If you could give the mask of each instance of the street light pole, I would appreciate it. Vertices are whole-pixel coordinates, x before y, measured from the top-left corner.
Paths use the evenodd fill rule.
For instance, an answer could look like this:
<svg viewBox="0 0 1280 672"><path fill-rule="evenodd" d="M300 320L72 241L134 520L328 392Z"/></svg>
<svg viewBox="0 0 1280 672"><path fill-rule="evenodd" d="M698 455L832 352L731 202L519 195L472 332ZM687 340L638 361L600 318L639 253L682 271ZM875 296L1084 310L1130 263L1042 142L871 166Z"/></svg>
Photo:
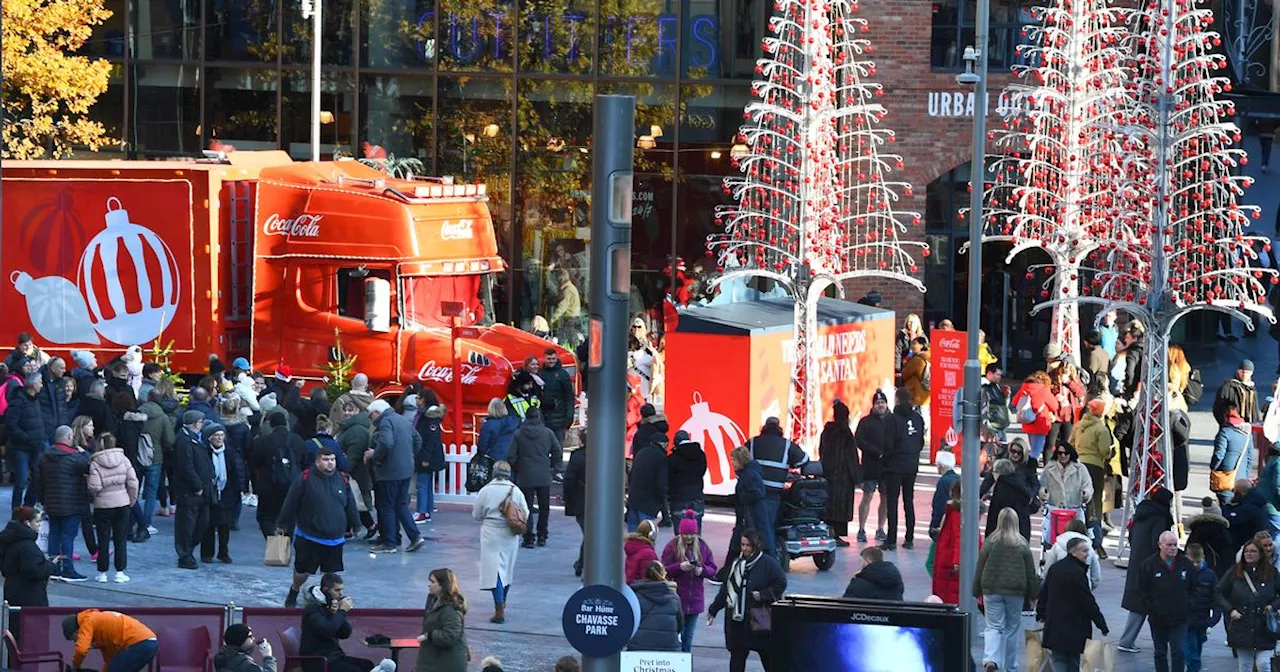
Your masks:
<svg viewBox="0 0 1280 672"><path fill-rule="evenodd" d="M321 115L321 76L322 0L301 0L302 12L304 17L313 20L311 90L311 161L320 161Z"/></svg>

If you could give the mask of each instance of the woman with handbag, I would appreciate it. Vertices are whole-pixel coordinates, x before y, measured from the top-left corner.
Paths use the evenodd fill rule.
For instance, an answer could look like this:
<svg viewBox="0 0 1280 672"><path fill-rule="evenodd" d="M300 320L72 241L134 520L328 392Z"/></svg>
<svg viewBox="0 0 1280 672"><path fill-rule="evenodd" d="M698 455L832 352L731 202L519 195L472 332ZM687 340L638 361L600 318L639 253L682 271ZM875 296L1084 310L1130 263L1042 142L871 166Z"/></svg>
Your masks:
<svg viewBox="0 0 1280 672"><path fill-rule="evenodd" d="M433 569L429 574L429 595L422 621L422 633L417 639L420 644L413 672L466 672L469 654L465 631L466 600L459 589L455 574L450 568Z"/></svg>
<svg viewBox="0 0 1280 672"><path fill-rule="evenodd" d="M730 653L730 672L744 672L749 654L754 651L758 654L766 672L772 669L770 657L771 617L770 605L783 596L787 586L786 578L778 561L771 555L762 553L759 535L752 529L746 529L740 536L740 553L730 566L727 578L721 587L708 612L707 626L713 625L718 613L723 610L728 612L724 628L726 648Z"/></svg>
<svg viewBox="0 0 1280 672"><path fill-rule="evenodd" d="M1265 552L1255 540L1249 540L1244 544L1240 561L1222 577L1218 584L1216 600L1217 606L1226 617L1227 643L1236 653L1239 672L1269 672L1272 653L1278 637L1268 625L1275 622L1276 609L1280 609L1280 596L1277 592L1277 574Z"/></svg>
<svg viewBox="0 0 1280 672"><path fill-rule="evenodd" d="M495 611L489 622L505 623L505 605L514 577L515 564L520 545L520 537L527 529L529 507L521 490L510 480L512 471L510 464L500 460L493 465L493 480L478 491L473 507L473 518L481 523L480 584L484 590L492 591Z"/></svg>

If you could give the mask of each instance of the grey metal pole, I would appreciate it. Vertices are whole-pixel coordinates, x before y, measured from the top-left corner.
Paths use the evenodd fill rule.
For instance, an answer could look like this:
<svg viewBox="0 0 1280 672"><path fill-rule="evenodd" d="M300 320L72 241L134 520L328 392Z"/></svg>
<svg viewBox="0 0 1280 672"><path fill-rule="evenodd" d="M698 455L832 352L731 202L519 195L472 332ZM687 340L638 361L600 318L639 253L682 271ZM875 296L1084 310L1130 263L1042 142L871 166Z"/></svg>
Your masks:
<svg viewBox="0 0 1280 672"><path fill-rule="evenodd" d="M979 511L978 507L980 438L979 434L980 386L981 379L978 338L980 315L982 267L982 207L984 191L987 99L987 52L988 48L989 0L977 0L977 11L975 37L976 75L973 127L973 156L971 166L971 198L969 220L968 332L967 355L964 374L962 462L962 524L960 566L960 607L974 618L978 616L976 600L972 593L978 550Z"/></svg>
<svg viewBox="0 0 1280 672"><path fill-rule="evenodd" d="M311 129L312 161L320 161L321 121L321 90L322 18L322 8L323 0L311 0L313 8L313 35L311 85Z"/></svg>
<svg viewBox="0 0 1280 672"><path fill-rule="evenodd" d="M586 585L605 585L621 590L624 584L622 540L623 533L623 489L628 308L630 283L633 140L635 128L635 97L599 94L596 98L593 134L593 167L589 285L590 326L588 368L591 379L587 417L589 449L587 455L584 576ZM621 665L617 654L608 658L583 658L585 672L616 672Z"/></svg>

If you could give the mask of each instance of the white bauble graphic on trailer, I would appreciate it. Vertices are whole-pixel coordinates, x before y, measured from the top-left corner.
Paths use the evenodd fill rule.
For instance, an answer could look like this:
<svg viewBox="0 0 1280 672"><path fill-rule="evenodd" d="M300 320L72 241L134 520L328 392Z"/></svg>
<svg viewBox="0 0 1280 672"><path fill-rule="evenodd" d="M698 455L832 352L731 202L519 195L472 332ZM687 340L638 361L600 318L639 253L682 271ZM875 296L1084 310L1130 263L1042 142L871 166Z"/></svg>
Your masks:
<svg viewBox="0 0 1280 672"><path fill-rule="evenodd" d="M699 392L695 391L690 409L691 416L678 428L688 433L691 440L701 445L707 460L707 470L704 476L704 492L710 494L725 495L733 493L736 478L728 454L736 447L746 443L747 438L736 422L726 416L712 411Z"/></svg>
<svg viewBox="0 0 1280 672"><path fill-rule="evenodd" d="M60 276L50 276L35 278L25 271L12 271L10 279L16 290L25 297L29 318L32 326L40 337L54 344L84 343L97 345L101 342L95 331L83 297L79 289L72 281Z"/></svg>
<svg viewBox="0 0 1280 672"><path fill-rule="evenodd" d="M177 310L180 293L180 280L177 261L167 244L152 230L130 221L128 212L116 197L107 200L106 227L90 241L81 258L78 274L80 287L87 301L94 328L103 338L120 345L132 345L154 341L172 321Z"/></svg>

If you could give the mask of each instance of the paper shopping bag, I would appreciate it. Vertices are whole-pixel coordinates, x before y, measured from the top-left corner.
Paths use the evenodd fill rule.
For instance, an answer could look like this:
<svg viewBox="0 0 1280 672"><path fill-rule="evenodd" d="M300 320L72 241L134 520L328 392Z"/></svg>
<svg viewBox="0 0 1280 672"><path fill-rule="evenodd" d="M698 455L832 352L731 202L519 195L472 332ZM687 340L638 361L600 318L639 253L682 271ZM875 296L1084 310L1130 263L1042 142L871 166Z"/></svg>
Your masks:
<svg viewBox="0 0 1280 672"><path fill-rule="evenodd" d="M1081 660L1081 672L1112 672L1115 664L1116 654L1116 646L1101 640L1090 639L1086 642L1084 651Z"/></svg>
<svg viewBox="0 0 1280 672"><path fill-rule="evenodd" d="M290 537L281 535L272 535L267 538L264 563L269 566L287 567L290 563L292 546Z"/></svg>
<svg viewBox="0 0 1280 672"><path fill-rule="evenodd" d="M1038 630L1024 630L1024 638L1026 653L1026 660L1024 669L1030 672L1041 672L1043 668L1051 670L1051 664L1041 644L1042 631Z"/></svg>

